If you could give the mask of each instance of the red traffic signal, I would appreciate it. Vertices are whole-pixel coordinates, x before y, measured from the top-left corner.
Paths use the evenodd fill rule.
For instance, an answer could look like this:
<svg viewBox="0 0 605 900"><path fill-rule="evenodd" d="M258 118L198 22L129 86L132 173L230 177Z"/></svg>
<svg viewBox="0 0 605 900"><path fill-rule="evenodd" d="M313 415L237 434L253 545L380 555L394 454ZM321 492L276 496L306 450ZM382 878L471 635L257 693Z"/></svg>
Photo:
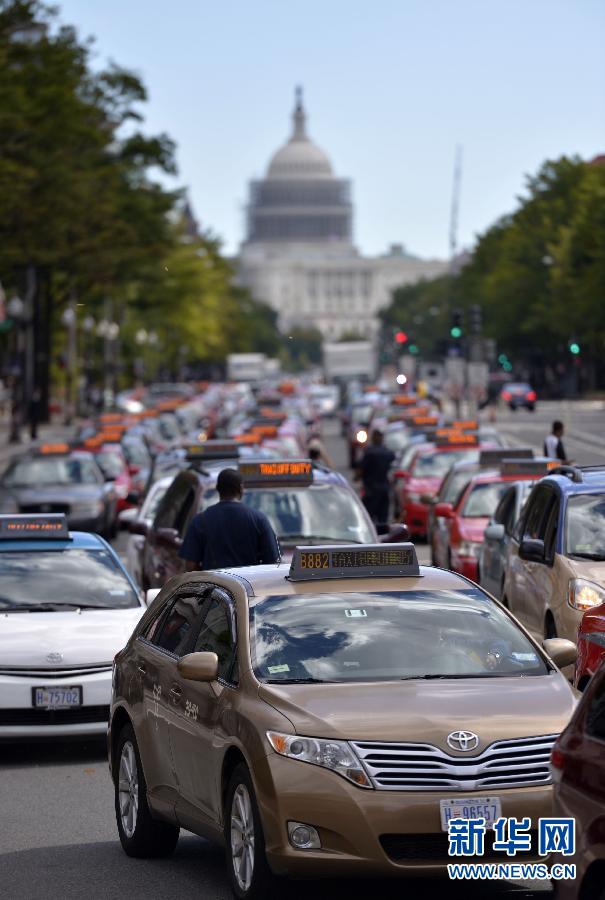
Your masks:
<svg viewBox="0 0 605 900"><path fill-rule="evenodd" d="M395 333L395 341L399 344L404 344L409 340L407 335L404 331L400 330Z"/></svg>

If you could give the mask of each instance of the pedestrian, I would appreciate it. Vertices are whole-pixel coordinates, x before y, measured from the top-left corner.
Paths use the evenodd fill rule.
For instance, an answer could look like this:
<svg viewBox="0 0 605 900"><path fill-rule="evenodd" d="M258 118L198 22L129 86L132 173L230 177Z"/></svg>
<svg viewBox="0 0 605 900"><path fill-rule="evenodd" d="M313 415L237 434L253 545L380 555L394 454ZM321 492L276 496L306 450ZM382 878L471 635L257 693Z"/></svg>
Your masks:
<svg viewBox="0 0 605 900"><path fill-rule="evenodd" d="M334 469L334 464L326 449L324 444L318 436L314 434L311 438L308 444L308 448L309 458L313 461L323 463L323 465L329 469Z"/></svg>
<svg viewBox="0 0 605 900"><path fill-rule="evenodd" d="M365 451L358 468L358 476L362 481L364 493L363 501L370 516L376 524L387 524L389 516L390 488L389 471L395 459L395 454L383 445L383 433L377 429L373 429L371 437L371 442Z"/></svg>
<svg viewBox="0 0 605 900"><path fill-rule="evenodd" d="M241 502L244 493L242 475L234 468L225 468L218 475L217 486L220 501L193 517L178 554L186 561L187 571L245 566L279 562L280 552L276 536L268 519L262 512L254 510Z"/></svg>
<svg viewBox="0 0 605 900"><path fill-rule="evenodd" d="M562 437L564 433L564 426L561 421L555 420L552 424L552 432L545 438L544 445L544 455L552 459L558 459L564 464L569 464L562 441Z"/></svg>

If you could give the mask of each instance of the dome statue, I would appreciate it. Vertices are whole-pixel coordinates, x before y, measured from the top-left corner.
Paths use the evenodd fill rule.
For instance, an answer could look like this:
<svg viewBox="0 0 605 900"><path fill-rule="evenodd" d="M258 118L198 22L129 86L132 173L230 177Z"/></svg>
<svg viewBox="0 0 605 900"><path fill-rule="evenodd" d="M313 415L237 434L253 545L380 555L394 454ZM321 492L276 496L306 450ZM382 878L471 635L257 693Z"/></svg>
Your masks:
<svg viewBox="0 0 605 900"><path fill-rule="evenodd" d="M303 104L302 90L299 86L296 90L295 108L293 115L293 132L288 142L275 153L270 162L267 172L267 179L310 179L333 178L334 176L330 161L326 154L310 140L306 132L306 115Z"/></svg>

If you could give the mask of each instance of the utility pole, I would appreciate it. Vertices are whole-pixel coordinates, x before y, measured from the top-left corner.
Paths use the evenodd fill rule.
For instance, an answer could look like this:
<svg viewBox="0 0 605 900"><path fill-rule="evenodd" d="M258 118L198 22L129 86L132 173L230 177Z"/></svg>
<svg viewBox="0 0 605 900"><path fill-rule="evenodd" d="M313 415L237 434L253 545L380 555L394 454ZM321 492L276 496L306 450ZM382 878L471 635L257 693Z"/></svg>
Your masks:
<svg viewBox="0 0 605 900"><path fill-rule="evenodd" d="M457 240L459 207L462 172L462 149L461 145L456 145L455 156L450 223L449 243L450 257L450 263L449 267L450 275L454 274L455 259L457 254L458 246Z"/></svg>

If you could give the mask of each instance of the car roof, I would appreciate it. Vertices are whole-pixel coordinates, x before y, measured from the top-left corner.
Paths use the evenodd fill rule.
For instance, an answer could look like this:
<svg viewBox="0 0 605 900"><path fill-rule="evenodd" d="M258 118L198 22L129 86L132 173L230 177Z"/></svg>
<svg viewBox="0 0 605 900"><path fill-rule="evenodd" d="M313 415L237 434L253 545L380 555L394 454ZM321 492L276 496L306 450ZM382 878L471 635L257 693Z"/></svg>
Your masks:
<svg viewBox="0 0 605 900"><path fill-rule="evenodd" d="M70 539L64 540L54 540L18 539L0 540L0 552L17 551L37 552L41 551L79 549L109 549L113 555L117 557L112 548L107 544L103 538L96 534L86 532L70 531Z"/></svg>
<svg viewBox="0 0 605 900"><path fill-rule="evenodd" d="M605 492L605 466L583 467L577 467L573 466L567 467L562 466L561 469L570 473L568 474L554 472L541 479L546 483L553 485L564 495L587 493L598 493Z"/></svg>
<svg viewBox="0 0 605 900"><path fill-rule="evenodd" d="M363 577L319 579L309 581L297 582L289 580L290 562L284 562L276 564L253 566L219 570L215 570L214 574L235 578L244 586L249 598L261 598L277 594L294 596L300 594L369 592L382 593L405 590L467 590L479 586L474 585L465 578L447 570L429 566L419 566L420 575L404 577Z"/></svg>

